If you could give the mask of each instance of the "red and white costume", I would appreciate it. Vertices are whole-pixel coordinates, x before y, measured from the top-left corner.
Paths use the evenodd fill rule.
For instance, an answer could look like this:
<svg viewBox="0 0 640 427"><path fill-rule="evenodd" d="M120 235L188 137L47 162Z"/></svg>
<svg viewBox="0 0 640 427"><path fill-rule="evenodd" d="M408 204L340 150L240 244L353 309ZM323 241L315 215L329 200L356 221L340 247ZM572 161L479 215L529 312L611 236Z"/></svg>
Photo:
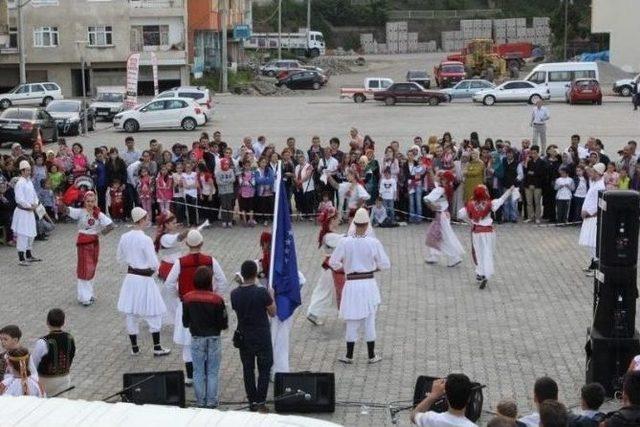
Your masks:
<svg viewBox="0 0 640 427"><path fill-rule="evenodd" d="M201 253L189 253L177 259L170 271L165 282L165 287L173 293L176 304L174 323L173 341L183 347L183 360L190 363L192 359L190 346L191 344L191 335L189 329L184 327L182 320L183 309L181 301L184 295L191 291L195 290L193 278L198 267L203 266L208 266L212 268L213 274L212 288L216 293L221 294L227 290L227 281L223 271L218 262L211 256Z"/></svg>
<svg viewBox="0 0 640 427"><path fill-rule="evenodd" d="M321 317L331 316L337 314L336 305L339 307L342 289L345 281L343 270L334 270L329 266L328 261L333 251L340 241L345 236L333 232L329 232L324 235L322 239L322 251L323 259L322 266L323 270L320 276L311 296L311 300L306 314Z"/></svg>
<svg viewBox="0 0 640 427"><path fill-rule="evenodd" d="M183 252L179 238L180 233L168 233L161 236L159 242L158 254L160 259L160 265L157 277L160 283L165 282L173 266L179 259ZM163 324L174 324L175 314L179 301L175 296L175 292L168 291L166 287L162 287L161 291L167 310L163 319Z"/></svg>
<svg viewBox="0 0 640 427"><path fill-rule="evenodd" d="M454 180L453 173L449 172L450 177L445 178L443 173L440 179L446 181L445 185L436 184L436 187L426 196L423 199L435 213L435 218L429 225L427 229L426 238L427 253L426 260L427 263L436 263L442 253L448 257L448 265L453 266L460 263L464 250L462 245L451 227L449 210L449 198L453 196L453 190L452 183L449 179Z"/></svg>
<svg viewBox="0 0 640 427"><path fill-rule="evenodd" d="M94 288L93 281L97 268L99 253L99 233L106 227L112 225L112 220L110 219L96 207L90 212L83 208L71 208L70 206L68 216L77 221L78 233L76 242L77 250L77 267L76 271L77 279L77 299L82 304L90 304L94 296Z"/></svg>
<svg viewBox="0 0 640 427"><path fill-rule="evenodd" d="M491 213L497 211L511 194L512 190L508 190L498 199L491 200L488 190L485 185L478 185L474 190L473 198L458 213L458 218L467 222L472 226L472 253L474 262L476 266L476 273L479 278L486 280L490 278L494 273L494 265L495 235Z"/></svg>

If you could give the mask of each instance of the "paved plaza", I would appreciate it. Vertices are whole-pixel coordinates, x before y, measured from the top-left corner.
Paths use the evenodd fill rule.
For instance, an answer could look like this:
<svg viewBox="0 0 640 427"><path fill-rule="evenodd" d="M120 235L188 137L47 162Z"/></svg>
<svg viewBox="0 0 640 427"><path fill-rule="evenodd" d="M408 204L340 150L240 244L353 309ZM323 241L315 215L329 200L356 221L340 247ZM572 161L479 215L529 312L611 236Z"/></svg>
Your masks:
<svg viewBox="0 0 640 427"><path fill-rule="evenodd" d="M549 375L560 383L561 400L568 405L578 404L579 388L584 382L584 348L586 329L590 325L591 283L581 270L586 261L586 252L576 246L578 229L524 225L499 225L497 234L496 275L483 292L474 285L474 274L469 253L469 229L463 225L454 227L468 253L460 267L430 266L423 262L424 226L418 225L376 231L391 257L392 269L378 275L383 301L378 313L378 347L384 361L372 366L367 364L364 344L356 346L356 364L347 367L336 361L344 350L343 323L332 318L322 327L315 327L304 318L309 298L321 271L315 225L305 223L295 226L299 265L309 281L303 290L303 306L297 310L292 331L291 355L292 369L336 373L336 399L341 402L387 402L411 399L417 375L445 375L450 372L466 372L473 380L486 384L484 409L492 410L499 399L513 397L525 413L531 406L531 390L536 376ZM44 320L49 307L61 307L68 315L68 328L77 340L78 352L72 371L75 388L67 398L100 399L120 389L124 372L181 369L180 349L171 343L172 328L164 327L161 338L175 350L166 358L152 358L150 336L141 333L144 355L138 358L131 357L123 319L115 307L124 271L123 267L114 265L118 237L129 228L123 225L101 241L101 256L97 279L97 304L87 309L75 303L75 227L61 224L49 241L37 243L34 251L46 261L32 268L17 268L14 249L0 247L3 306L0 324L18 323L26 333L25 343L31 347L37 337L45 332ZM258 257L259 229L211 229L205 231L205 249L217 258L230 279L243 260ZM224 335L221 380L221 400L229 403L244 400L240 359L230 340L236 319L232 314L232 325ZM335 414L318 416L347 426L391 424L388 411L356 404L338 406ZM400 425L408 425L408 414L400 414Z"/></svg>

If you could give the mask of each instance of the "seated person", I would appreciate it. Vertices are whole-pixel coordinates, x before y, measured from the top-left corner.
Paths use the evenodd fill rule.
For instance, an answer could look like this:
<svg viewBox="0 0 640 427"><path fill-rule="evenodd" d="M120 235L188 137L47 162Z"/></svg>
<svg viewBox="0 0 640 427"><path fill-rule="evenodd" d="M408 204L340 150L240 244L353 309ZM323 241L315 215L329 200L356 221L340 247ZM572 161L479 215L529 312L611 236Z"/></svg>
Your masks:
<svg viewBox="0 0 640 427"><path fill-rule="evenodd" d="M466 418L465 413L471 394L471 383L468 377L463 374L449 374L446 379L439 379L434 381L430 392L427 397L415 407L411 414L411 422L421 427L472 427L477 425ZM447 412L439 413L430 410L431 406L443 396L446 396L449 408Z"/></svg>
<svg viewBox="0 0 640 427"><path fill-rule="evenodd" d="M623 407L616 411L610 413L605 416L605 420L600 425L600 427L623 427L640 426L640 372L639 371L629 372L625 375L623 383L623 392L622 397Z"/></svg>
<svg viewBox="0 0 640 427"><path fill-rule="evenodd" d="M548 377L542 377L537 379L534 385L534 402L538 410L531 414L519 419L519 421L523 423L528 427L539 427L540 421L539 408L542 402L549 399L554 400L558 400L558 387L556 382L552 379Z"/></svg>
<svg viewBox="0 0 640 427"><path fill-rule="evenodd" d="M539 412L540 420L539 427L567 427L568 413L566 407L561 403L556 400L549 399L542 402L539 406Z"/></svg>
<svg viewBox="0 0 640 427"><path fill-rule="evenodd" d="M569 427L598 427L599 423L604 419L605 414L599 411L599 410L605 399L605 389L600 383L591 383L590 384L584 385L581 390L581 408L582 410L580 414L569 414Z"/></svg>

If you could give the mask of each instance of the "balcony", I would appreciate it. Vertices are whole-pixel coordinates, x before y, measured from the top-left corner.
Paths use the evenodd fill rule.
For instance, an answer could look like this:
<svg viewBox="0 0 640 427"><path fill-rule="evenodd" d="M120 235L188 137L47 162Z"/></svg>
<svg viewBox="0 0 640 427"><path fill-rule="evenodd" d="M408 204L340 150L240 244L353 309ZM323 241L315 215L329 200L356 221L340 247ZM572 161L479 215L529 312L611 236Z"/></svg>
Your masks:
<svg viewBox="0 0 640 427"><path fill-rule="evenodd" d="M184 0L129 0L130 10L130 17L169 17L182 16L185 14L184 5Z"/></svg>

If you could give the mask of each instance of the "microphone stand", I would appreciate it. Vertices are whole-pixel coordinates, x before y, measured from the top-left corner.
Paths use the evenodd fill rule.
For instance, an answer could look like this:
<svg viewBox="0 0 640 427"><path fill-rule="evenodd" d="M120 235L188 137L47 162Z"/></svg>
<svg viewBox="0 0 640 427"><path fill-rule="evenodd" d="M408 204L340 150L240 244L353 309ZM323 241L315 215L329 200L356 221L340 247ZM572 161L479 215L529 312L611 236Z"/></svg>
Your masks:
<svg viewBox="0 0 640 427"><path fill-rule="evenodd" d="M120 395L124 402L128 402L128 401L125 395L128 391L156 377L156 374L153 374L117 392L101 400L105 402L106 402L113 398Z"/></svg>
<svg viewBox="0 0 640 427"><path fill-rule="evenodd" d="M64 390L63 390L52 396L48 396L51 398L55 398L74 389L75 389L75 386L70 386L70 387Z"/></svg>

